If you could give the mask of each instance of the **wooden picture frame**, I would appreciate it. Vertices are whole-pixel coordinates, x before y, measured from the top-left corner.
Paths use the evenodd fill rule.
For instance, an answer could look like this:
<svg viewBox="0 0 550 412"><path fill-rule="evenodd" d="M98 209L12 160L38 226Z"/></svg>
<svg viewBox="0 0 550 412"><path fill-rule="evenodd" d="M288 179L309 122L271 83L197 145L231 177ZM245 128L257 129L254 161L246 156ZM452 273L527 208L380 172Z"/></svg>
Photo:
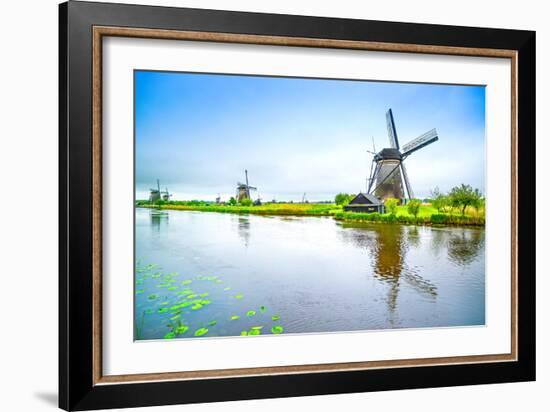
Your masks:
<svg viewBox="0 0 550 412"><path fill-rule="evenodd" d="M59 47L60 126L59 163L60 200L59 297L60 345L59 406L66 410L81 410L296 396L535 380L535 215L534 211L535 181L535 32L523 31L279 15L82 2L71 2L60 4ZM102 175L102 40L106 36L324 48L503 58L512 60L512 112L511 202L512 254L511 291L511 353L504 354L268 367L108 376L102 375L102 204L102 182L109 177Z"/></svg>

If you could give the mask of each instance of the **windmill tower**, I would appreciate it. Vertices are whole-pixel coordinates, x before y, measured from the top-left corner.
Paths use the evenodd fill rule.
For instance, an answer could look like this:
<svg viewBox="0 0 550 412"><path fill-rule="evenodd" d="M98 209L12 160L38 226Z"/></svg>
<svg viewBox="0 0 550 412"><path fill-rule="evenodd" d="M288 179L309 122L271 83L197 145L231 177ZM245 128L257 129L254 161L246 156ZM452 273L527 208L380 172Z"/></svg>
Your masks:
<svg viewBox="0 0 550 412"><path fill-rule="evenodd" d="M150 191L149 201L150 203L154 203L159 200L161 199L161 195L160 184L159 180L157 178L157 188L151 188Z"/></svg>
<svg viewBox="0 0 550 412"><path fill-rule="evenodd" d="M386 117L388 136L390 144L390 148L383 148L380 152L375 153L371 165L371 170L368 182L367 192L381 199L392 197L397 199L414 198L414 194L403 161L414 152L438 140L438 136L435 128L414 139L400 148L397 132L395 126L393 114L391 108L386 112Z"/></svg>
<svg viewBox="0 0 550 412"><path fill-rule="evenodd" d="M246 199L251 199L250 192L252 190L257 190L257 188L249 185L248 176L247 170L245 170L245 179L246 183L244 184L239 182L237 183L236 198L239 203L243 200Z"/></svg>
<svg viewBox="0 0 550 412"><path fill-rule="evenodd" d="M168 187L166 187L164 192L161 193L162 196L162 200L167 201L169 201L172 194L170 194L167 188Z"/></svg>

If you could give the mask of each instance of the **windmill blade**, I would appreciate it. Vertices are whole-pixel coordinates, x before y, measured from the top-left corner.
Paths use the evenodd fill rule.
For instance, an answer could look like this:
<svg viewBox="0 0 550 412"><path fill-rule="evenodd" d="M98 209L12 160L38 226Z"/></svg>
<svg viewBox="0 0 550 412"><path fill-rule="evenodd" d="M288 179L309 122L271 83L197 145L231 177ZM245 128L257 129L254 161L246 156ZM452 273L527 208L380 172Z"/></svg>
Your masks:
<svg viewBox="0 0 550 412"><path fill-rule="evenodd" d="M399 144L396 130L393 115L391 108L386 112L386 119L387 123L388 135L391 147L395 149L399 149Z"/></svg>
<svg viewBox="0 0 550 412"><path fill-rule="evenodd" d="M376 178L381 168L380 163L376 163L374 170L371 175L369 181L369 186L367 192L367 193L372 194L374 191L373 186Z"/></svg>
<svg viewBox="0 0 550 412"><path fill-rule="evenodd" d="M412 190L412 189L404 163L401 162L400 164L401 166L401 170L403 178L409 199L413 199L414 198L414 194Z"/></svg>
<svg viewBox="0 0 550 412"><path fill-rule="evenodd" d="M257 190L257 188L256 187L248 186L248 189L251 190Z"/></svg>
<svg viewBox="0 0 550 412"><path fill-rule="evenodd" d="M438 136L435 128L431 130L414 139L408 143L403 146L402 152L402 156L407 156L416 151L438 140Z"/></svg>

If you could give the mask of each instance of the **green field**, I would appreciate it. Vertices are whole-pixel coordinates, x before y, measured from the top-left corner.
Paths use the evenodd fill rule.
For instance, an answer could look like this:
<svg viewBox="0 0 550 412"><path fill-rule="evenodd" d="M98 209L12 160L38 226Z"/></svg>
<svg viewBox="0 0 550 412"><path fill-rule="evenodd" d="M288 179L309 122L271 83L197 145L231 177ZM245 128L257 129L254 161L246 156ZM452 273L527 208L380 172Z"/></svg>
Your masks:
<svg viewBox="0 0 550 412"><path fill-rule="evenodd" d="M398 206L396 215L372 213L345 212L342 206L331 203L266 203L259 206L250 206L219 204L197 201L172 201L159 205L151 205L144 201L138 201L136 206L148 208L207 212L285 216L333 216L336 220L347 221L356 221L390 223L420 224L427 225L433 224L446 225L468 225L483 226L485 222L485 213L483 209L477 210L468 207L464 216L456 209L450 209L440 212L428 204L422 204L416 217L409 213L406 205Z"/></svg>
<svg viewBox="0 0 550 412"><path fill-rule="evenodd" d="M267 203L260 206L224 205L203 203L191 204L194 202L166 202L168 203L156 206L145 204L138 204L138 206L143 207L178 210L187 210L209 212L227 213L248 214L273 215L315 216L327 216L332 215L342 210L342 208L333 204L297 203Z"/></svg>

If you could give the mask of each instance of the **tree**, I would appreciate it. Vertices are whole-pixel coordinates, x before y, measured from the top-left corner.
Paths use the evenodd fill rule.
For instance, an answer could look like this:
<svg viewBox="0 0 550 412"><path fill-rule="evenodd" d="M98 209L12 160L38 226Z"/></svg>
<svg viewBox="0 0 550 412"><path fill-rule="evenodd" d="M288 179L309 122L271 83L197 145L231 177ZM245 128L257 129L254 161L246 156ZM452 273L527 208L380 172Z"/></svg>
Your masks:
<svg viewBox="0 0 550 412"><path fill-rule="evenodd" d="M230 205L235 206L237 203L236 199L233 197L231 197L228 202Z"/></svg>
<svg viewBox="0 0 550 412"><path fill-rule="evenodd" d="M399 200L394 198L387 198L384 203L386 207L391 215L395 215L397 211L397 208L399 204Z"/></svg>
<svg viewBox="0 0 550 412"><path fill-rule="evenodd" d="M353 195L352 195L345 193L340 193L335 196L335 203L338 205L344 206L348 204L353 198Z"/></svg>
<svg viewBox="0 0 550 412"><path fill-rule="evenodd" d="M473 189L470 185L460 184L462 185L452 188L449 194L449 199L452 206L460 208L463 216L467 207L471 206L478 209L482 198L480 191L477 189Z"/></svg>
<svg viewBox="0 0 550 412"><path fill-rule="evenodd" d="M417 199L411 199L407 204L407 209L409 213L410 214L411 214L416 218L419 212L420 207L421 205L421 201Z"/></svg>
<svg viewBox="0 0 550 412"><path fill-rule="evenodd" d="M438 210L438 212L440 212L449 205L449 201L448 196L440 192L439 188L435 187L430 193L432 206Z"/></svg>

